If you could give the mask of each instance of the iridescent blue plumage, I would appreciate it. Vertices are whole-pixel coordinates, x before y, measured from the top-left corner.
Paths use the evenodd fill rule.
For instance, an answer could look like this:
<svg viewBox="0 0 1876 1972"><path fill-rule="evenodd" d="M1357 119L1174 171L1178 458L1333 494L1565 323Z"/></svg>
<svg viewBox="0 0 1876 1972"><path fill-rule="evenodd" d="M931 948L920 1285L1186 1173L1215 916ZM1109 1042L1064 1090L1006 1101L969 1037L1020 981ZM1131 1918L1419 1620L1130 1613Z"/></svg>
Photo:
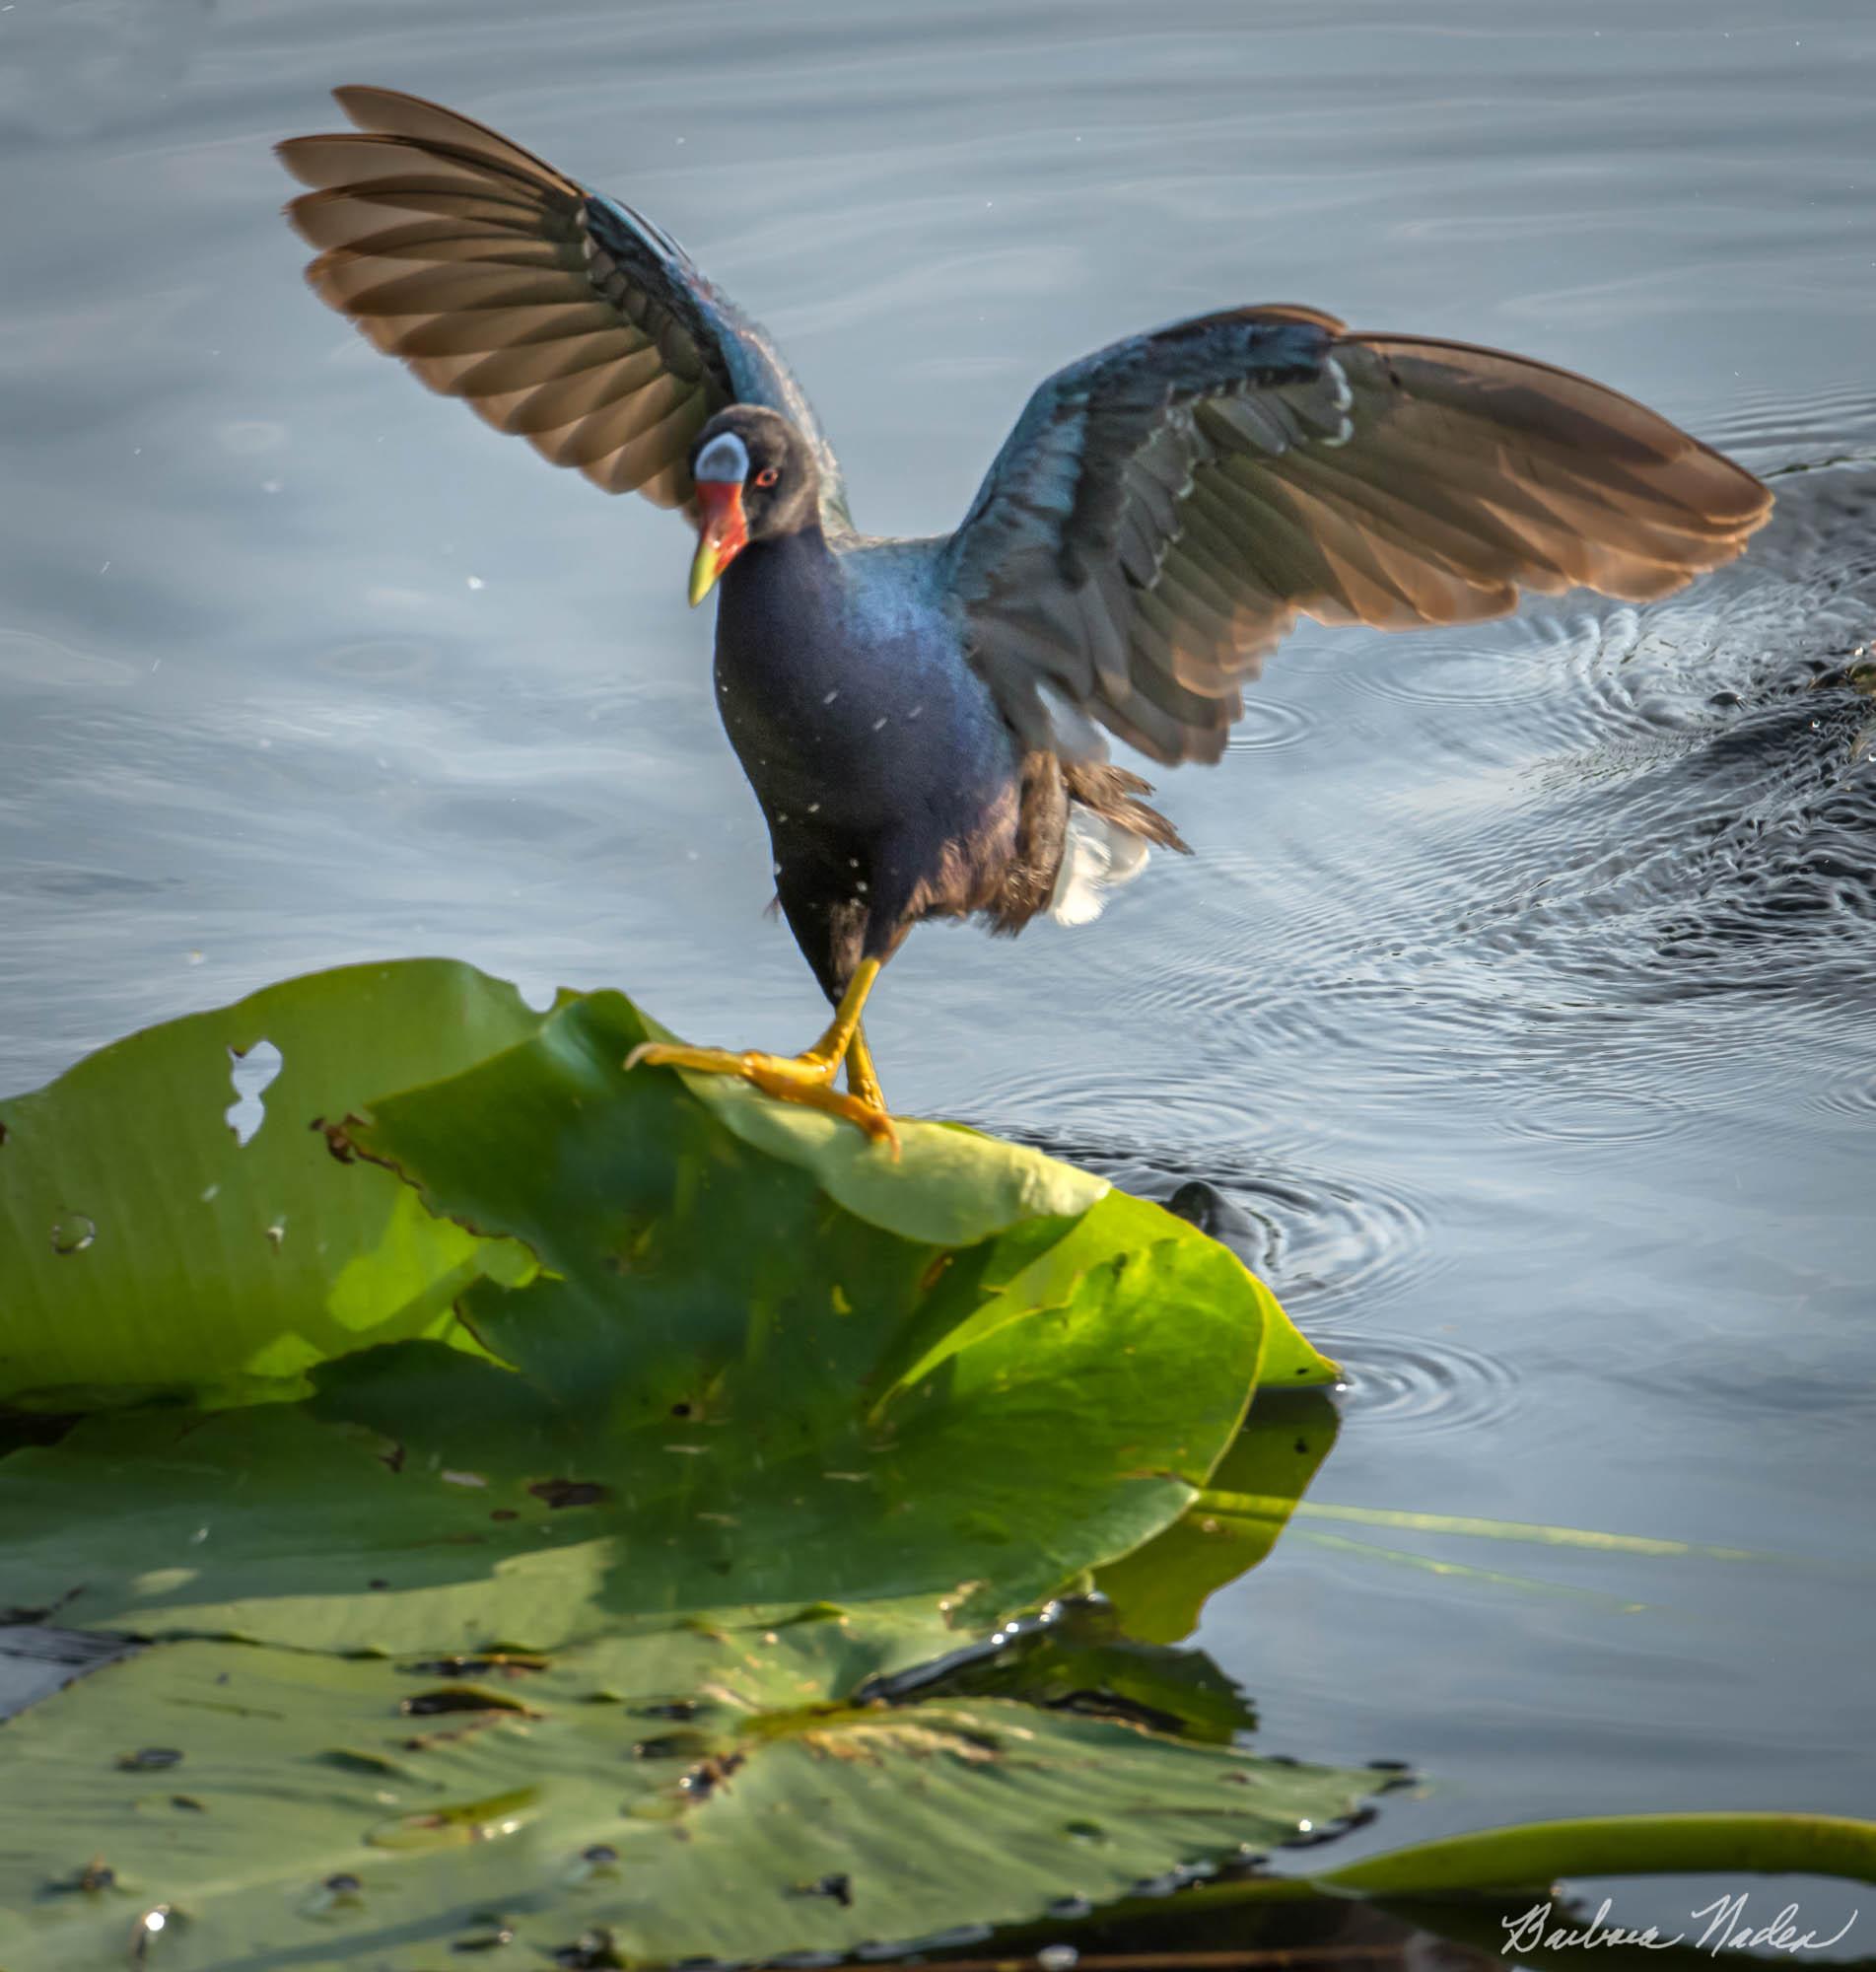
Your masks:
<svg viewBox="0 0 1876 1972"><path fill-rule="evenodd" d="M722 576L715 681L726 727L771 825L780 899L806 957L841 1012L817 1052L748 1073L781 1091L826 1084L843 1053L861 1064L852 1118L876 1131L884 1118L857 1021L871 970L922 917L974 913L1010 932L1054 901L1077 922L1098 908L1098 878L1131 875L1149 841L1183 848L1138 777L1105 760L1105 731L1164 763L1219 758L1245 683L1299 616L1394 629L1478 620L1513 609L1521 593L1583 586L1635 600L1663 596L1739 553L1772 505L1754 478L1629 398L1571 374L1493 350L1403 335L1352 333L1331 316L1289 306L1229 310L1133 336L1070 365L1038 387L955 534L910 543L869 540L853 531L837 465L803 393L767 336L711 285L663 230L467 118L391 91L336 92L361 133L290 140L281 157L314 190L289 207L296 227L322 251L308 271L316 292L428 383L610 491L638 490L700 521L695 595ZM703 447L747 472L736 484L695 469Z"/></svg>

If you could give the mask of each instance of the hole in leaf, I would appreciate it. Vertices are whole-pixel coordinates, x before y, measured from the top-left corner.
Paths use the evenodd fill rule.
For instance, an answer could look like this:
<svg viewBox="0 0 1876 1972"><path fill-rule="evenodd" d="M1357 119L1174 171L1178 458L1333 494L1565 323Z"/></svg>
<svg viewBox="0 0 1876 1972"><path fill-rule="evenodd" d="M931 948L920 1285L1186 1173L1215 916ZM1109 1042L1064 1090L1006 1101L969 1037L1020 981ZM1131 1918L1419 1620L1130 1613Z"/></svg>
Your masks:
<svg viewBox="0 0 1876 1972"><path fill-rule="evenodd" d="M280 1051L272 1042L263 1038L244 1051L230 1048L231 1080L238 1099L225 1110L225 1119L242 1147L250 1142L266 1117L261 1096L278 1076L284 1061Z"/></svg>

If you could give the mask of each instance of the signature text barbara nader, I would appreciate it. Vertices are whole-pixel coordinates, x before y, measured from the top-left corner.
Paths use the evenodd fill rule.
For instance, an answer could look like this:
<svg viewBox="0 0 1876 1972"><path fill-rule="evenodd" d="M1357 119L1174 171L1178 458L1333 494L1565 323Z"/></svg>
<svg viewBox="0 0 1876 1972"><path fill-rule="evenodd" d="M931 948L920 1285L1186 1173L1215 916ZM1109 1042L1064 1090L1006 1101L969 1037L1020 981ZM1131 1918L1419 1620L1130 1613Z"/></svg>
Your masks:
<svg viewBox="0 0 1876 1972"><path fill-rule="evenodd" d="M1823 1937L1802 1926L1797 1903L1788 1903L1769 1922L1755 1924L1749 1915L1746 1892L1720 1898L1689 1915L1691 1924L1705 1926L1692 1940L1693 1949L1705 1949L1714 1957L1727 1950L1771 1950L1795 1954L1828 1949L1848 1935L1859 1913L1854 1911L1833 1936ZM1690 1943L1688 1931L1666 1936L1656 1926L1636 1929L1608 1924L1612 1901L1606 1898L1586 1924L1567 1911L1560 1923L1550 1900L1534 1906L1521 1916L1500 1919L1506 1934L1503 1955L1526 1951L1626 1946L1664 1949Z"/></svg>

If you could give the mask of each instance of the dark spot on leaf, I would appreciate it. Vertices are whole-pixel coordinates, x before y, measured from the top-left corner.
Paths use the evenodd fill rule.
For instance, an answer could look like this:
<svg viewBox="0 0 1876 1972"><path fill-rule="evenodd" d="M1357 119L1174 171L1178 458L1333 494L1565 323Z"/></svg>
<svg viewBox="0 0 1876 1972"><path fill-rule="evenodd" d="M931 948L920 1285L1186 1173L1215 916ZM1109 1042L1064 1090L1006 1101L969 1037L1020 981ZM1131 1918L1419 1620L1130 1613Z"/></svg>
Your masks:
<svg viewBox="0 0 1876 1972"><path fill-rule="evenodd" d="M490 1516L493 1521L511 1521L520 1517L519 1513L512 1509L498 1509L492 1511Z"/></svg>
<svg viewBox="0 0 1876 1972"><path fill-rule="evenodd" d="M401 1473L405 1462L406 1447L400 1443L392 1445L387 1449L377 1454L392 1473Z"/></svg>
<svg viewBox="0 0 1876 1972"><path fill-rule="evenodd" d="M609 1489L597 1482L557 1478L533 1483L526 1490L553 1509L592 1505L609 1497Z"/></svg>
<svg viewBox="0 0 1876 1972"><path fill-rule="evenodd" d="M691 1799L706 1799L719 1789L726 1786L729 1780L744 1762L745 1756L739 1752L731 1752L725 1755L706 1758L684 1775L677 1784L680 1794Z"/></svg>
<svg viewBox="0 0 1876 1972"><path fill-rule="evenodd" d="M691 1731L651 1736L633 1743L631 1753L633 1758L643 1760L689 1759L700 1753L708 1743L701 1733Z"/></svg>
<svg viewBox="0 0 1876 1972"><path fill-rule="evenodd" d="M75 1893L96 1894L114 1887L116 1880L114 1869L101 1857L95 1857L70 1877L47 1885L55 1893Z"/></svg>
<svg viewBox="0 0 1876 1972"><path fill-rule="evenodd" d="M381 1578L374 1578L368 1582L368 1588L376 1591L388 1590L391 1585L387 1580Z"/></svg>
<svg viewBox="0 0 1876 1972"><path fill-rule="evenodd" d="M687 1722L695 1718L702 1708L698 1701L686 1699L649 1705L640 1709L637 1716L682 1722Z"/></svg>
<svg viewBox="0 0 1876 1972"><path fill-rule="evenodd" d="M622 1968L627 1962L617 1949L609 1931L601 1928L583 1934L574 1943L556 1948L552 1954L555 1963L567 1972L611 1972L611 1968Z"/></svg>
<svg viewBox="0 0 1876 1972"><path fill-rule="evenodd" d="M355 1874L348 1872L338 1872L326 1878L322 1887L334 1896L355 1896L361 1893L363 1885L360 1878Z"/></svg>
<svg viewBox="0 0 1876 1972"><path fill-rule="evenodd" d="M120 1770L146 1770L171 1768L180 1763L184 1755L179 1749L161 1747L147 1747L118 1756L116 1764Z"/></svg>
<svg viewBox="0 0 1876 1972"><path fill-rule="evenodd" d="M175 1795L171 1797L171 1805L180 1811L201 1813L207 1811L206 1803L194 1796L183 1795Z"/></svg>
<svg viewBox="0 0 1876 1972"><path fill-rule="evenodd" d="M851 1908L854 1900L851 1875L845 1873L831 1873L815 1881L797 1885L793 1893L801 1896L829 1898L844 1909Z"/></svg>
<svg viewBox="0 0 1876 1972"><path fill-rule="evenodd" d="M351 1141L348 1133L350 1128L361 1124L364 1119L349 1113L338 1123L328 1123L322 1118L314 1118L310 1127L323 1134L330 1154L340 1162L349 1163L355 1162L359 1155L358 1149Z"/></svg>
<svg viewBox="0 0 1876 1972"><path fill-rule="evenodd" d="M315 1757L321 1762L347 1771L408 1779L412 1770L384 1754L369 1749L341 1746L321 1750Z"/></svg>
<svg viewBox="0 0 1876 1972"><path fill-rule="evenodd" d="M411 1717L428 1717L448 1714L501 1712L526 1715L528 1709L519 1701L483 1686L467 1685L452 1685L399 1700L398 1709L401 1714Z"/></svg>
<svg viewBox="0 0 1876 1972"><path fill-rule="evenodd" d="M692 1415L693 1407L689 1402L681 1401L670 1406L670 1415L675 1418L687 1418Z"/></svg>
<svg viewBox="0 0 1876 1972"><path fill-rule="evenodd" d="M1306 1440L1298 1436L1293 1444L1293 1449L1296 1454L1306 1455L1309 1449Z"/></svg>
<svg viewBox="0 0 1876 1972"><path fill-rule="evenodd" d="M495 1651L476 1655L456 1655L414 1662L401 1667L409 1675L456 1678L497 1672L512 1677L543 1671L550 1667L550 1659L540 1655Z"/></svg>
<svg viewBox="0 0 1876 1972"><path fill-rule="evenodd" d="M452 1941L451 1950L460 1953L482 1952L505 1946L513 1941L515 1935L512 1929L505 1925L497 1925L486 1931Z"/></svg>
<svg viewBox="0 0 1876 1972"><path fill-rule="evenodd" d="M618 1852L612 1846L605 1844L593 1844L582 1852L582 1860L597 1868L613 1865L618 1862Z"/></svg>

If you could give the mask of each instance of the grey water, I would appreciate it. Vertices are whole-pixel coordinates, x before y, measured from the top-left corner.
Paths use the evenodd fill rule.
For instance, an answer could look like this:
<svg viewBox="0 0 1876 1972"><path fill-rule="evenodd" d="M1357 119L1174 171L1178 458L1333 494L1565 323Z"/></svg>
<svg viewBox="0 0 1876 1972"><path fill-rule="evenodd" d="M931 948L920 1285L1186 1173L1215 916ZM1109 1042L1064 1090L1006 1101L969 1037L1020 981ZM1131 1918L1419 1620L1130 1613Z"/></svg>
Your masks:
<svg viewBox="0 0 1876 1972"><path fill-rule="evenodd" d="M893 1103L1029 1138L1157 1198L1199 1181L1220 1228L1347 1372L1342 1438L1276 1554L1211 1603L1196 1639L1256 1695L1266 1750L1421 1769L1346 1854L1522 1817L1695 1807L1876 1811L1876 701L1854 678L1876 639L1876 18L1864 2L1531 5L1493 0L911 6L316 0L20 0L0 20L0 1089L32 1087L112 1036L300 971L373 955L447 952L528 987L621 985L696 1039L799 1046L823 1012L769 900L767 845L711 706L708 622L683 604L689 542L676 521L597 492L414 386L306 293L269 144L333 122L326 84L380 81L463 107L658 218L784 344L843 457L860 524L882 533L951 527L1031 386L1056 365L1145 323L1243 301L1302 301L1371 325L1502 344L1617 385L1772 478L1780 507L1743 562L1660 606L1539 600L1510 622L1410 638L1305 628L1270 667L1225 763L1161 785L1196 857L1160 860L1092 929L919 933L885 977L869 1021ZM1686 1544L1654 1554L1402 1524L1394 1514L1465 1516ZM1617 1922L1661 1914L1633 1890Z"/></svg>

